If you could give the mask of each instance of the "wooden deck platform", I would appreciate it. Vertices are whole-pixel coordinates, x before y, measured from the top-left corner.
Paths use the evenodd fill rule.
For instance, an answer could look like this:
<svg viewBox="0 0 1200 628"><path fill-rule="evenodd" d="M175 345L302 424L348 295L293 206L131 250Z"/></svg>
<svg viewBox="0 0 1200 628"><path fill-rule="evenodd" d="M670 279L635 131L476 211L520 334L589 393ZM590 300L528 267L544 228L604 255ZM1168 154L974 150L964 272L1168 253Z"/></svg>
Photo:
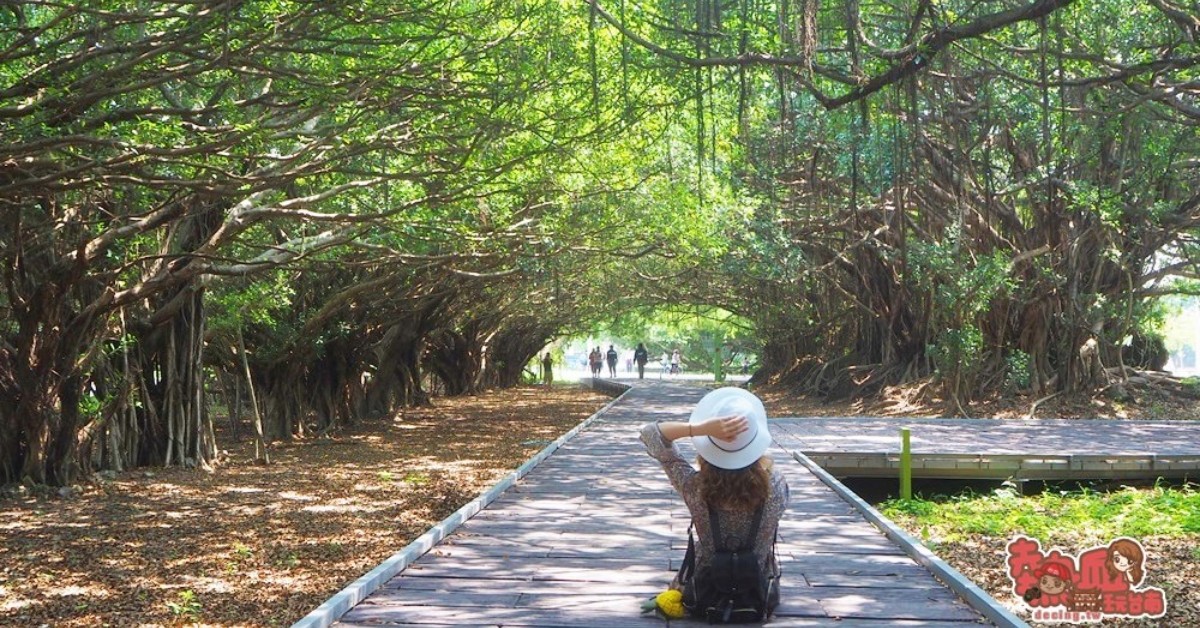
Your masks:
<svg viewBox="0 0 1200 628"><path fill-rule="evenodd" d="M801 452L836 477L898 477L900 450L899 428L910 427L913 477L926 478L1045 480L1098 479L1140 479L1200 477L1200 421L935 419L838 417L778 419L772 422L774 436L784 448Z"/></svg>
<svg viewBox="0 0 1200 628"><path fill-rule="evenodd" d="M565 626L657 628L665 622L638 614L639 602L666 588L683 557L689 518L682 501L675 495L657 462L646 455L637 437L637 427L648 420L685 419L704 390L657 383L630 392L429 551L340 618L338 626ZM862 514L778 445L771 452L790 483L791 504L780 526L778 552L784 575L781 605L769 626L890 627L894 626L965 627L986 623L983 617L871 525ZM704 625L693 621L671 621L670 625Z"/></svg>

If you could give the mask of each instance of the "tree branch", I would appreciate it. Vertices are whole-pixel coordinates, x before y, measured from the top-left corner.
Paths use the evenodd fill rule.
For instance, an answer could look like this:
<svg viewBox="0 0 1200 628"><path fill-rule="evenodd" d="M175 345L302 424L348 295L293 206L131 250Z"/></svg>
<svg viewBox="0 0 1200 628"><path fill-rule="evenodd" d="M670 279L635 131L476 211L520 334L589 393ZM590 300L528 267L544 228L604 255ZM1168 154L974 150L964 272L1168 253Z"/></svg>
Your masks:
<svg viewBox="0 0 1200 628"><path fill-rule="evenodd" d="M831 97L823 93L807 80L797 74L797 78L826 108L831 110L863 99L885 87L914 74L926 66L938 52L955 42L976 37L1021 22L1038 19L1072 3L1075 0L1037 0L1028 5L983 16L965 25L947 27L926 35L915 45L905 46L902 59L886 71L870 79L841 96ZM584 0L603 19L632 41L656 54L690 67L734 67L760 65L790 68L807 68L812 61L801 57L784 57L763 53L745 53L732 57L717 57L699 58L676 52L657 44L634 32L601 7L598 0Z"/></svg>

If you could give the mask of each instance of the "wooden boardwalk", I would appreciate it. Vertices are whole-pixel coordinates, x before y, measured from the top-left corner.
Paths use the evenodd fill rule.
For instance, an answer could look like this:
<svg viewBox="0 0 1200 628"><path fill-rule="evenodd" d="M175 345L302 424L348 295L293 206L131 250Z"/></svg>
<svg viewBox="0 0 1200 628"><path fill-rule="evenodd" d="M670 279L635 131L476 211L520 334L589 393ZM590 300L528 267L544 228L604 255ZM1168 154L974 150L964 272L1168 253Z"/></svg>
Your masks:
<svg viewBox="0 0 1200 628"><path fill-rule="evenodd" d="M774 422L773 435L786 449L800 451L831 474L840 477L898 477L901 427L910 427L913 477L1035 480L1183 478L1200 476L1200 422L1186 421L934 419L837 417L784 419Z"/></svg>
<svg viewBox="0 0 1200 628"><path fill-rule="evenodd" d="M657 462L646 455L637 437L637 427L648 420L685 419L704 391L665 383L634 389L447 538L341 617L339 626L415 625L419 626L658 627L666 622L639 614L639 602L666 588L684 555L689 518L682 501L675 495ZM926 626L946 628L984 624L981 616L872 526L861 514L777 445L771 452L789 482L792 502L780 526L778 553L783 571L782 603L770 626L830 626L847 627ZM670 625L704 625L694 621L671 621Z"/></svg>

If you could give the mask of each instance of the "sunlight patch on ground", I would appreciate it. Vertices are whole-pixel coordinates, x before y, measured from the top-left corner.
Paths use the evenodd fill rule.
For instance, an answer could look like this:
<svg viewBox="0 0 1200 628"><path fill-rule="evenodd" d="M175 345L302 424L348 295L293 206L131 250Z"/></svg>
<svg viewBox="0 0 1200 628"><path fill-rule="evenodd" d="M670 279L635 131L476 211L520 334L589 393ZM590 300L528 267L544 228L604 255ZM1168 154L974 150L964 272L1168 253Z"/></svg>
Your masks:
<svg viewBox="0 0 1200 628"><path fill-rule="evenodd" d="M95 597L106 597L110 594L106 588L91 586L84 587L82 586L71 585L67 586L48 589L46 594L60 597L69 596L78 596L85 595Z"/></svg>
<svg viewBox="0 0 1200 628"><path fill-rule="evenodd" d="M290 491L285 491L277 493L279 498L294 501L315 501L319 499L314 496L302 494Z"/></svg>
<svg viewBox="0 0 1200 628"><path fill-rule="evenodd" d="M200 576L201 577L189 577L181 579L186 583L186 588L190 590L194 590L205 593L229 593L237 588L224 579Z"/></svg>
<svg viewBox="0 0 1200 628"><path fill-rule="evenodd" d="M252 486L247 486L245 487L221 487L221 491L228 493L263 493L267 491L264 489Z"/></svg>
<svg viewBox="0 0 1200 628"><path fill-rule="evenodd" d="M280 585L287 589L291 589L300 582L299 578L291 576L273 576L262 579L265 582Z"/></svg>
<svg viewBox="0 0 1200 628"><path fill-rule="evenodd" d="M302 512L319 513L341 513L358 512L362 510L361 506L353 505L342 505L326 504L324 505L313 505L302 508Z"/></svg>
<svg viewBox="0 0 1200 628"><path fill-rule="evenodd" d="M30 606L33 604L33 600L25 598L6 599L0 606L0 612L7 611L16 611Z"/></svg>

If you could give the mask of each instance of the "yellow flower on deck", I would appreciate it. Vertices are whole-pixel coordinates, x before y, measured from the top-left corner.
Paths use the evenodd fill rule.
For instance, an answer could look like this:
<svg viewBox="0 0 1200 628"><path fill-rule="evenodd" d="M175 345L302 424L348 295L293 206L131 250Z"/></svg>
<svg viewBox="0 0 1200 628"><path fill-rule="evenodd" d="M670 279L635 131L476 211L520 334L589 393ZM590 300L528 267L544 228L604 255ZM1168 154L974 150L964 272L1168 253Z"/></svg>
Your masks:
<svg viewBox="0 0 1200 628"><path fill-rule="evenodd" d="M675 619L683 618L686 614L683 604L681 591L673 589L669 589L657 595L655 599L658 608L666 617Z"/></svg>

